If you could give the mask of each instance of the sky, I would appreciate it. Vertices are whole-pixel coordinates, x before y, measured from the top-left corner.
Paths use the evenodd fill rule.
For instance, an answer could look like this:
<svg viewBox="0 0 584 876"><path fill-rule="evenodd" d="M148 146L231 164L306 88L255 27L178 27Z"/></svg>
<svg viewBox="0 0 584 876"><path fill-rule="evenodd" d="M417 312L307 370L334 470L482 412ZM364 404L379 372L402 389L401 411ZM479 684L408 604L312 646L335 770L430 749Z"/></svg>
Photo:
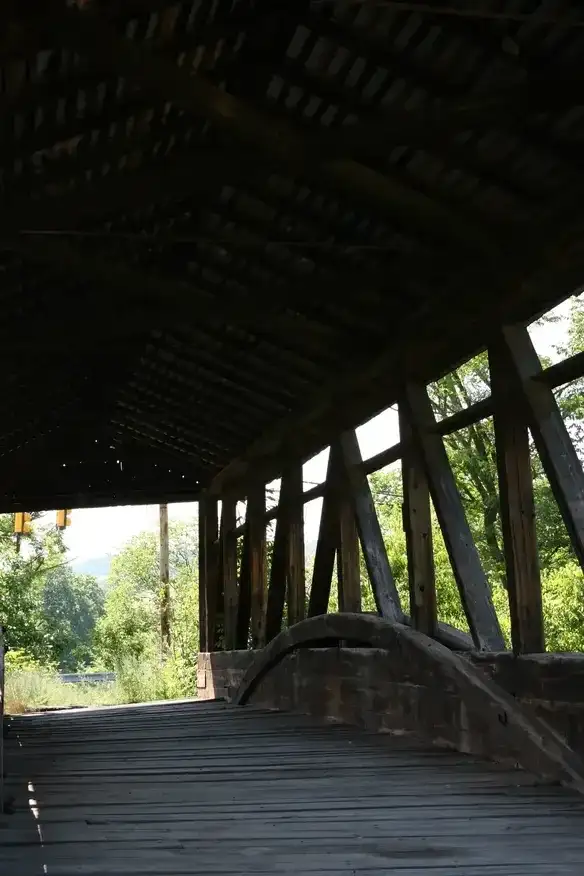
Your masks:
<svg viewBox="0 0 584 876"><path fill-rule="evenodd" d="M126 542L143 530L156 530L158 526L158 505L73 510L72 525L65 531L65 540L72 565L78 567L94 559L116 554ZM357 432L362 455L365 459L396 443L399 439L397 411L389 409L360 427ZM530 331L537 353L555 358L554 347L565 340L570 303L569 299L552 312L559 318L555 322L532 325ZM304 465L305 490L325 479L328 454L328 449ZM316 540L320 515L322 500L315 500L305 506L305 534L307 543ZM188 520L196 517L197 507L195 502L169 505L169 520Z"/></svg>

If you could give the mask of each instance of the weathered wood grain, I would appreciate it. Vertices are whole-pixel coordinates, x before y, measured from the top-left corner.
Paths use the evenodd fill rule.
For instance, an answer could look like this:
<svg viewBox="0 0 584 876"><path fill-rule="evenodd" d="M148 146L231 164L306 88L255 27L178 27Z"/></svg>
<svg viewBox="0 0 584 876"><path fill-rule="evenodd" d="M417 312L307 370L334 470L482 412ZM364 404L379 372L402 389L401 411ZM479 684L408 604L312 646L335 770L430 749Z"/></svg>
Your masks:
<svg viewBox="0 0 584 876"><path fill-rule="evenodd" d="M475 644L483 650L504 650L505 646L498 619L492 601L489 585L467 520L462 502L442 439L437 433L435 419L426 387L411 383L404 388L400 404L404 416L408 422L424 462L430 490L464 609Z"/></svg>
<svg viewBox="0 0 584 876"><path fill-rule="evenodd" d="M184 702L31 716L14 719L14 739L8 743L10 792L15 795L15 813L0 820L0 876L20 876L89 874L93 876L231 874L285 873L309 876L337 873L355 876L453 876L580 876L584 863L584 801L570 791L542 785L527 773L490 767L466 756L441 751L395 737L376 736L345 727L327 727L305 717L211 703Z"/></svg>
<svg viewBox="0 0 584 876"><path fill-rule="evenodd" d="M354 510L362 550L378 610L382 616L391 620L402 621L403 615L399 595L389 562L369 484L363 468L361 454L356 434L354 430L342 434L340 441L342 457Z"/></svg>
<svg viewBox="0 0 584 876"><path fill-rule="evenodd" d="M224 602L224 647L229 650L235 647L237 630L238 594L237 569L237 538L235 534L236 520L236 500L231 496L222 498L221 515L220 542L222 587Z"/></svg>
<svg viewBox="0 0 584 876"><path fill-rule="evenodd" d="M201 650L214 651L217 645L216 630L216 613L218 569L219 561L217 540L218 536L218 504L217 499L205 496L199 500L198 519L199 545L199 633Z"/></svg>
<svg viewBox="0 0 584 876"><path fill-rule="evenodd" d="M406 417L400 411L400 439L405 448L402 459L403 511L403 523L406 540L410 602L410 614L413 627L430 636L434 634L437 623L436 591L429 488L427 479L418 448L412 441L410 428Z"/></svg>
<svg viewBox="0 0 584 876"><path fill-rule="evenodd" d="M494 423L500 502L500 510L511 621L512 646L515 653L544 652L545 648L541 585L535 519L535 509L527 417L516 380L511 379L512 363L504 345L500 343L489 347L489 363L494 403Z"/></svg>
<svg viewBox="0 0 584 876"><path fill-rule="evenodd" d="M535 443L554 494L570 536L574 550L584 570L584 471L552 390L546 383L541 363L526 328L522 326L510 326L503 329L502 338L511 365L519 384Z"/></svg>

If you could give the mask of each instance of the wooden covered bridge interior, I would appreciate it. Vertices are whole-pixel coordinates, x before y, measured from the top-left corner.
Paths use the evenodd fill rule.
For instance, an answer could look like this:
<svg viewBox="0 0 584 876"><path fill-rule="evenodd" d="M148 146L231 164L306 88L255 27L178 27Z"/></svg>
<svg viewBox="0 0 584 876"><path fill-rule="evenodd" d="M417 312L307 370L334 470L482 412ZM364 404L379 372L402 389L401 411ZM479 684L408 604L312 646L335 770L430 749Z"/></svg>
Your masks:
<svg viewBox="0 0 584 876"><path fill-rule="evenodd" d="M584 353L544 370L526 329L529 322L583 284L584 11L576 0L6 0L0 8L0 301L0 512L195 500L199 502L200 661L199 702L14 718L3 746L5 811L0 817L0 876L92 874L333 873L415 876L581 876L584 866L584 658L545 652L529 441L535 443L580 564L584 566L584 473L554 396L554 388L584 374ZM491 415L494 423L512 642L505 642L444 445L444 436ZM410 600L402 605L384 546L367 475L401 459ZM488 349L491 395L455 416L436 422L426 384ZM430 508L434 506L471 633L441 624L436 606ZM399 409L400 442L363 461L354 429L391 404ZM320 496L323 506L312 580L306 581L303 505ZM301 466L324 447L331 447L326 481L306 490ZM362 613L359 556L363 555L378 614ZM327 614L336 562L340 612ZM265 485L281 478L277 505L267 508ZM265 528L274 520L276 533L268 563Z"/></svg>

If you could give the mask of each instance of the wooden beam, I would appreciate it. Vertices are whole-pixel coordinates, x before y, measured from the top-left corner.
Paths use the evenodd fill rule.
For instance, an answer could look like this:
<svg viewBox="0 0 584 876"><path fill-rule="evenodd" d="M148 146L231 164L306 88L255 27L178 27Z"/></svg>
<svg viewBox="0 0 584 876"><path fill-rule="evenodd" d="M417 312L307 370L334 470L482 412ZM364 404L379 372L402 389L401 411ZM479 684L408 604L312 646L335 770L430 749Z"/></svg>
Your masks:
<svg viewBox="0 0 584 876"><path fill-rule="evenodd" d="M412 441L411 430L408 422L400 408L400 438L406 449L402 458L403 510L403 523L406 540L410 602L410 613L412 626L429 636L435 635L437 623L437 609L430 498L428 482L418 446Z"/></svg>
<svg viewBox="0 0 584 876"><path fill-rule="evenodd" d="M216 296L191 281L183 281L132 267L111 258L96 257L78 250L63 238L41 237L13 237L10 242L10 248L20 253L26 258L49 265L57 271L84 283L89 282L101 296L104 291L116 298L123 319L124 306L140 304L140 314L132 324L133 331L179 328L191 319L195 326L223 326L227 323L246 326L256 332L266 328L289 336L297 333L300 338L315 331L317 336L322 338L322 332L304 317L277 312L260 298L242 305L239 293ZM109 309L96 306L92 314L92 323L99 319L108 330L111 322ZM95 305L102 300L96 296Z"/></svg>
<svg viewBox="0 0 584 876"><path fill-rule="evenodd" d="M246 523L249 543L251 604L251 632L253 648L262 647L265 637L266 585L266 534L265 511L265 487L262 483L248 493Z"/></svg>
<svg viewBox="0 0 584 876"><path fill-rule="evenodd" d="M553 388L580 378L584 377L584 350L543 370L539 379L549 386Z"/></svg>
<svg viewBox="0 0 584 876"><path fill-rule="evenodd" d="M305 617L305 575L303 509L302 492L302 467L299 463L285 470L281 480L280 498L274 543L273 547L266 615L266 627L265 638L267 643L281 632L284 606L287 602L288 625L292 625Z"/></svg>
<svg viewBox="0 0 584 876"><path fill-rule="evenodd" d="M478 221L461 217L456 211L405 185L400 180L377 172L351 159L319 159L319 138L304 134L282 119L266 115L192 72L188 73L161 55L152 53L137 41L121 37L100 14L87 5L82 9L64 6L55 0L47 5L54 39L96 59L100 65L107 63L112 70L134 82L162 103L170 101L183 111L205 117L215 125L241 141L252 144L271 158L345 192L362 202L372 204L388 213L399 213L402 220L426 234L450 244L461 244L486 256L494 256L500 253L499 245Z"/></svg>
<svg viewBox="0 0 584 876"><path fill-rule="evenodd" d="M490 590L468 523L442 439L436 432L436 422L425 386L410 383L405 387L401 405L419 448L424 464L432 497L472 636L476 646L484 650L504 650L504 641L491 597Z"/></svg>
<svg viewBox="0 0 584 876"><path fill-rule="evenodd" d="M266 612L265 640L267 644L281 632L286 594L288 550L288 508L292 483L286 473L281 480L281 484L275 535L273 544Z"/></svg>
<svg viewBox="0 0 584 876"><path fill-rule="evenodd" d="M489 362L492 391L495 403L494 422L500 501L500 507L511 623L512 645L515 654L541 652L545 650L541 584L539 566L529 439L525 409L516 393L509 393L509 386L517 383L511 379L512 368L506 348L499 342L489 348Z"/></svg>
<svg viewBox="0 0 584 876"><path fill-rule="evenodd" d="M329 455L322 508L315 554L308 612L309 617L327 613L330 596L335 556L339 540L339 524L336 505L336 494L334 488L335 473L339 467L339 450L337 445L336 450L332 446Z"/></svg>
<svg viewBox="0 0 584 876"><path fill-rule="evenodd" d="M489 396L443 419L436 423L436 429L437 433L443 436L453 433L476 423L490 416L493 411L493 407L492 398Z"/></svg>
<svg viewBox="0 0 584 876"><path fill-rule="evenodd" d="M403 452L403 445L401 442L390 447L363 461L363 469L366 474L371 474L386 466L391 464L399 460Z"/></svg>
<svg viewBox="0 0 584 876"><path fill-rule="evenodd" d="M305 606L305 556L304 533L303 498L303 481L302 464L298 463L286 475L290 482L289 491L289 502L287 510L288 522L287 568L287 614L289 627L304 619L306 611Z"/></svg>
<svg viewBox="0 0 584 876"><path fill-rule="evenodd" d="M503 329L503 339L526 409L529 423L536 446L581 566L584 571L584 473L581 464L551 388L545 384L541 363L525 326L510 326Z"/></svg>
<svg viewBox="0 0 584 876"><path fill-rule="evenodd" d="M440 312L431 313L434 326L432 340L418 337L420 321L428 318L429 314L413 309L410 315L400 322L400 337L369 364L357 369L352 365L342 374L337 375L315 394L303 413L290 415L250 445L241 457L232 461L213 480L209 490L218 495L225 487L245 489L246 482L261 475L267 482L276 477L284 459L309 458L335 439L339 432L356 427L398 400L404 375L423 383L435 379L481 351L494 330L503 305L514 314L513 319L528 319L536 307L545 310L572 292L577 281L573 272L567 270L551 277L551 273L529 287L530 295L495 300L486 297L484 307L472 313L463 313L454 321L445 316L450 312L444 302Z"/></svg>
<svg viewBox="0 0 584 876"><path fill-rule="evenodd" d="M251 575L249 522L246 521L245 531L242 540L240 570L238 584L238 598L235 648L239 650L246 650L249 645L250 624L251 616Z"/></svg>
<svg viewBox="0 0 584 876"><path fill-rule="evenodd" d="M360 449L355 431L342 433L340 443L361 544L378 611L385 618L400 622L403 618L399 596L391 570L369 484L363 466Z"/></svg>
<svg viewBox="0 0 584 876"><path fill-rule="evenodd" d="M199 499L198 519L199 529L199 651L204 652L215 651L217 646L216 627L215 623L218 575L218 504L215 498L204 496Z"/></svg>
<svg viewBox="0 0 584 876"><path fill-rule="evenodd" d="M340 541L338 550L337 563L339 590L338 596L339 604L339 611L344 612L358 613L362 611L360 580L360 570L359 539L355 516L355 508L350 496L345 489L339 496L338 504Z"/></svg>
<svg viewBox="0 0 584 876"><path fill-rule="evenodd" d="M235 534L236 522L236 500L231 497L223 497L221 501L221 521L220 538L222 586L224 602L224 650L233 650L236 646L238 599L237 576L237 539Z"/></svg>

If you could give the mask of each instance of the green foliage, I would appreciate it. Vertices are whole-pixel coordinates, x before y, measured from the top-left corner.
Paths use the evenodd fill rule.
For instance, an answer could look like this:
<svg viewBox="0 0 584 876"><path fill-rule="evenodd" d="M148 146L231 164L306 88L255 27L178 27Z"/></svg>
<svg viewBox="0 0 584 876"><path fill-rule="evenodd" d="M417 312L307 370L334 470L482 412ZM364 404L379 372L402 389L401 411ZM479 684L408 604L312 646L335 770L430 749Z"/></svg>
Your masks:
<svg viewBox="0 0 584 876"><path fill-rule="evenodd" d="M547 648L551 651L584 651L584 580L581 569L575 560L571 560L557 568L548 569L543 576L542 587L546 641Z"/></svg>
<svg viewBox="0 0 584 876"><path fill-rule="evenodd" d="M43 667L26 658L20 657L9 665L6 680L6 710L8 715L50 708L100 706L185 698L193 694L192 667L184 665L179 657L171 656L162 667L157 656L147 660L128 660L120 662L116 681L112 683L94 683L66 684L61 681L53 668Z"/></svg>
<svg viewBox="0 0 584 876"><path fill-rule="evenodd" d="M0 515L0 621L6 630L6 643L12 649L22 650L37 660L51 660L53 656L51 627L45 615L43 594L48 571L62 564L64 549L60 533L51 528L45 529L38 520L33 523L31 534L22 538L20 553L16 553L12 515Z"/></svg>
<svg viewBox="0 0 584 876"><path fill-rule="evenodd" d="M469 525L492 590L492 597L506 641L510 645L510 623L502 540L494 434L492 419L488 418L446 437L445 444L456 482L459 488ZM584 650L584 579L573 554L568 535L538 455L533 445L531 449L539 559L542 576L543 598L547 646L549 650ZM370 483L390 561L403 604L409 603L405 540L401 517L402 489L400 471L377 473L371 476ZM487 355L483 353L428 388L435 415L440 419L457 413L490 394L490 380ZM439 526L432 510L432 526L439 619L462 629L468 628ZM584 380L579 380L562 388L557 394L559 404L581 459L584 454ZM573 302L567 345L558 351L564 357L584 350L584 300L577 297ZM363 567L362 582L364 610L374 610L373 600Z"/></svg>
<svg viewBox="0 0 584 876"><path fill-rule="evenodd" d="M45 575L43 598L43 606L45 622L50 630L51 652L61 671L73 671L89 665L93 658L93 641L96 624L103 613L105 596L96 578L90 575L75 574L69 566L61 565L48 571Z"/></svg>
<svg viewBox="0 0 584 876"><path fill-rule="evenodd" d="M120 661L117 668L117 694L120 702L127 703L150 702L159 700L188 698L194 696L194 679L193 670L196 665L196 654L194 666L192 659L186 661L179 653L171 653L161 666L159 659L153 658L147 661L131 659Z"/></svg>
<svg viewBox="0 0 584 876"><path fill-rule="evenodd" d="M20 649L8 651L5 656L5 668L7 673L28 672L41 672L48 668L44 663L41 663L25 651Z"/></svg>
<svg viewBox="0 0 584 876"><path fill-rule="evenodd" d="M165 655L162 670L159 662L155 673L158 687L144 677L143 666L152 664L161 653L159 536L154 532L144 532L133 538L112 561L104 613L97 625L95 639L95 657L107 668L116 671L132 697L137 685L145 685L151 692L174 691L173 695L182 696L193 693L198 642L198 567L197 526L193 522L171 522L169 526L169 545L171 592L171 651Z"/></svg>

